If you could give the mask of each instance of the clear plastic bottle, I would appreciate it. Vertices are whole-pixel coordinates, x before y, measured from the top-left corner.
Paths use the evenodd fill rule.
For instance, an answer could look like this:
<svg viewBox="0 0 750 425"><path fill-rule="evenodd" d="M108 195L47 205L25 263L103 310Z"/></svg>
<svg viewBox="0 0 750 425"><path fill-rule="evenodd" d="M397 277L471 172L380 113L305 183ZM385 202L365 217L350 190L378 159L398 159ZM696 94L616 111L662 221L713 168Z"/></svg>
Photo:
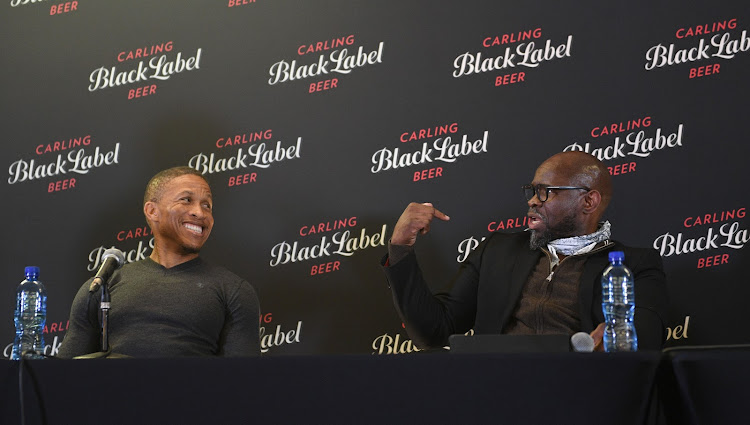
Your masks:
<svg viewBox="0 0 750 425"><path fill-rule="evenodd" d="M25 270L26 279L20 283L17 289L17 300L14 318L16 333L11 355L11 360L20 360L23 355L24 358L39 359L44 358L44 351L45 347L43 335L46 319L46 310L47 294L44 285L38 280L39 274L39 268L34 266L27 266Z"/></svg>
<svg viewBox="0 0 750 425"><path fill-rule="evenodd" d="M602 307L605 319L605 327L603 339L604 348L606 352L623 351L637 351L637 335L633 320L635 308L634 287L634 278L632 273L623 263L625 254L621 251L614 251L609 253L610 264L604 271L602 277Z"/></svg>

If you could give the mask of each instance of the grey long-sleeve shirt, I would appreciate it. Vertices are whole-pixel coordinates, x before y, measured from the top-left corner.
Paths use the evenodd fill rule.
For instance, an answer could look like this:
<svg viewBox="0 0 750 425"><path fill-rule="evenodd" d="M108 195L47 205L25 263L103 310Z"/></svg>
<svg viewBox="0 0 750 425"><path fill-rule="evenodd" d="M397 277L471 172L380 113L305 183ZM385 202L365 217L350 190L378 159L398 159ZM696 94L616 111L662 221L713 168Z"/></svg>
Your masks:
<svg viewBox="0 0 750 425"><path fill-rule="evenodd" d="M113 353L136 357L221 356L252 356L260 354L259 327L259 303L255 290L248 282L222 267L211 265L198 258L168 269L148 258L141 261L127 264L115 272L109 284L111 303L108 332L109 346ZM80 289L75 297L71 310L69 327L57 356L65 359L101 350L101 330L99 319L100 289L90 294L88 281Z"/></svg>

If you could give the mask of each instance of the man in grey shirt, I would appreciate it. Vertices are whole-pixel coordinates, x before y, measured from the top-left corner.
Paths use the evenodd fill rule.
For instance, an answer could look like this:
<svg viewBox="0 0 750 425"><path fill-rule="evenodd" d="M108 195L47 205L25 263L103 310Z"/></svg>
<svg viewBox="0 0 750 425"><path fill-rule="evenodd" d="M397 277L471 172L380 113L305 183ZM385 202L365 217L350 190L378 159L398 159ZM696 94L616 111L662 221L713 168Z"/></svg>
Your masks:
<svg viewBox="0 0 750 425"><path fill-rule="evenodd" d="M175 167L160 172L149 181L144 197L143 210L154 237L155 246L149 258L125 265L113 274L109 287L111 298L108 325L109 350L118 355L141 357L212 356L254 356L260 353L259 330L259 302L255 291L248 282L222 267L209 264L199 257L199 251L210 235L214 222L212 211L213 201L209 184L200 173L189 167ZM71 308L69 327L58 354L63 359L101 351L101 326L99 316L100 288L91 293L88 280L79 290Z"/></svg>

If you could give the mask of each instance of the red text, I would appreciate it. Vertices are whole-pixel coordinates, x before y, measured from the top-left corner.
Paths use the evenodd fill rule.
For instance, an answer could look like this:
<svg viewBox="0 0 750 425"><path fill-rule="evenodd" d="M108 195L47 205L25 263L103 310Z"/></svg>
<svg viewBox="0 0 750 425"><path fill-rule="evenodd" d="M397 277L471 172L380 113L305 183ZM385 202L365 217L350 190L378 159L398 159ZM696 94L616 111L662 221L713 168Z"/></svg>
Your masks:
<svg viewBox="0 0 750 425"><path fill-rule="evenodd" d="M712 64L694 68L691 68L689 72L689 78L692 79L697 77L701 77L716 74L718 74L720 70L720 63L715 63L717 64Z"/></svg>
<svg viewBox="0 0 750 425"><path fill-rule="evenodd" d="M58 14L67 13L72 11L76 11L78 3L76 0L71 2L67 2L56 5L51 6L50 15L54 15Z"/></svg>
<svg viewBox="0 0 750 425"><path fill-rule="evenodd" d="M687 217L682 224L687 228L700 225L720 222L737 218L741 219L745 217L746 213L745 207L742 208L724 211L720 213L704 214L703 216Z"/></svg>
<svg viewBox="0 0 750 425"><path fill-rule="evenodd" d="M542 32L541 28L537 28L533 30L522 31L517 33L505 34L501 36L487 37L483 40L482 45L485 47L490 47L503 44L515 43L519 41L524 41L530 39L537 39L541 37Z"/></svg>
<svg viewBox="0 0 750 425"><path fill-rule="evenodd" d="M681 39L687 37L709 34L715 32L722 31L726 29L735 29L737 25L737 19L732 19L728 21L721 21L694 27L685 28L681 28L676 31L676 38Z"/></svg>
<svg viewBox="0 0 750 425"><path fill-rule="evenodd" d="M131 239L143 237L151 235L151 231L148 226L145 226L134 229L132 229L125 231L125 230L118 232L116 237L118 241L124 241L128 239Z"/></svg>
<svg viewBox="0 0 750 425"><path fill-rule="evenodd" d="M310 275L313 275L327 273L339 270L340 261L336 261L330 262L318 265L313 265L311 269Z"/></svg>
<svg viewBox="0 0 750 425"><path fill-rule="evenodd" d="M130 89L128 92L128 99L131 99L143 97L154 94L158 85L154 84L152 85L145 86L135 89Z"/></svg>
<svg viewBox="0 0 750 425"><path fill-rule="evenodd" d="M718 255L712 256L704 258L699 258L698 261L697 268L704 268L716 266L723 264L728 264L729 254L720 254Z"/></svg>
<svg viewBox="0 0 750 425"><path fill-rule="evenodd" d="M619 175L634 172L636 167L636 162L628 162L630 163L619 164L613 167L607 167L610 175Z"/></svg>
<svg viewBox="0 0 750 425"><path fill-rule="evenodd" d="M600 127L594 127L591 131L591 136L595 138L601 136L619 133L643 127L649 127L651 124L651 116L645 117L634 120L630 120L626 122L614 123Z"/></svg>
<svg viewBox="0 0 750 425"><path fill-rule="evenodd" d="M331 79L322 81L315 83L311 83L309 87L309 93L327 90L338 87L338 78L333 78Z"/></svg>
<svg viewBox="0 0 750 425"><path fill-rule="evenodd" d="M236 135L225 138L219 138L216 142L216 147L220 148L238 145L243 144L251 143L258 140L270 140L272 137L272 129L267 129L269 130L248 133L246 134Z"/></svg>
<svg viewBox="0 0 750 425"><path fill-rule="evenodd" d="M234 176L229 178L228 185L229 187L241 185L256 182L257 173L253 172L254 173L249 173L242 175Z"/></svg>
<svg viewBox="0 0 750 425"><path fill-rule="evenodd" d="M442 177L443 167L437 167L435 168L426 169L424 170L415 172L414 174L413 181L417 181L435 178L438 177Z"/></svg>
<svg viewBox="0 0 750 425"><path fill-rule="evenodd" d="M67 179L49 183L48 188L48 193L60 191L75 188L76 178L71 178Z"/></svg>
<svg viewBox="0 0 750 425"><path fill-rule="evenodd" d="M518 72L515 73L497 76L495 80L495 86L505 85L512 84L519 82L524 82L525 72Z"/></svg>
<svg viewBox="0 0 750 425"><path fill-rule="evenodd" d="M357 217L351 217L347 219L343 219L321 223L316 225L308 226L306 225L301 227L299 231L300 236L306 236L312 234L317 234L348 227L355 227L357 224Z"/></svg>
<svg viewBox="0 0 750 425"><path fill-rule="evenodd" d="M301 55L322 51L353 44L355 39L354 35L347 35L349 36L313 43L309 45L301 45L298 49L298 54Z"/></svg>

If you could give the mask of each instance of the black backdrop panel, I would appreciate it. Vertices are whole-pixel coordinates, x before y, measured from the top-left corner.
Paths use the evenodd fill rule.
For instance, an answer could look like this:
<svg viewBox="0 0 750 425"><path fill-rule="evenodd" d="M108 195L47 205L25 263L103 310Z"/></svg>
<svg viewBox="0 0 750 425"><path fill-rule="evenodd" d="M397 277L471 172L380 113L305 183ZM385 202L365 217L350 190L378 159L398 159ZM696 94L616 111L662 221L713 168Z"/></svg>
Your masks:
<svg viewBox="0 0 750 425"><path fill-rule="evenodd" d="M419 241L417 251L433 288L444 285L467 249L491 231L521 231L526 208L519 187L530 180L537 165L551 154L572 149L585 150L604 159L614 176L616 194L608 213L615 238L630 245L652 246L663 255L672 301L668 345L746 342L744 301L750 295L741 272L749 237L744 196L748 150L744 140L750 67L750 13L742 1L726 1L698 6L675 2L646 5L610 5L592 1L570 5L547 2L514 3L486 1L468 3L328 1L121 2L12 0L0 15L0 81L4 160L9 175L2 185L5 226L1 272L4 284L0 332L6 358L13 338L13 296L25 265L38 265L49 293L47 345L54 355L66 329L70 303L78 287L94 272L103 249L117 245L132 262L150 255L152 240L141 211L142 192L150 175L173 165L191 165L205 173L214 188L216 225L203 256L247 278L260 293L264 352L269 354L400 353L414 350L395 311L378 263L398 216L409 202L431 202L452 217Z"/></svg>

